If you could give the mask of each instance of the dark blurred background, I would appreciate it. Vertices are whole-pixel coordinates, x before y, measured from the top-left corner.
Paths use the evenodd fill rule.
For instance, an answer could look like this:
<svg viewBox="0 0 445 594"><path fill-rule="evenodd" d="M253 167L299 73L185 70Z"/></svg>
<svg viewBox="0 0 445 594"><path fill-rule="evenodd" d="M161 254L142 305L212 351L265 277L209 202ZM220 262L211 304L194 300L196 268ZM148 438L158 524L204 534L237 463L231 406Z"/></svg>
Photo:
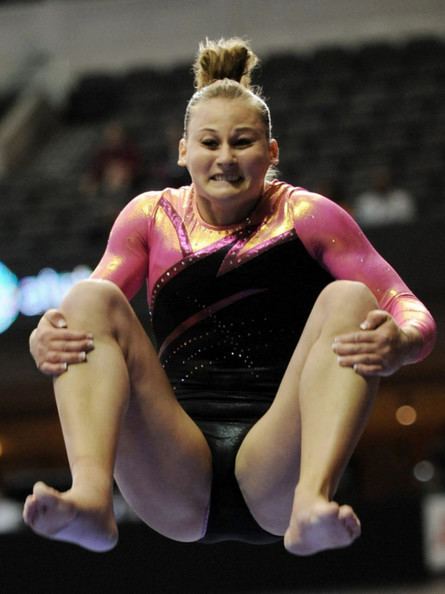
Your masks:
<svg viewBox="0 0 445 594"><path fill-rule="evenodd" d="M345 591L400 587L402 591L421 591L445 569L445 345L442 331L445 314L443 259L445 252L445 3L438 1L276 1L161 0L29 1L0 3L0 592L80 591L179 592L248 592ZM343 205L359 220L371 240L434 314L439 325L438 347L428 359L385 380L370 422L341 484L342 498L355 505L363 520L364 536L350 549L302 560L290 556L278 545L259 547L238 544L186 545L169 542L139 524L116 492L122 538L117 550L101 557L70 546L38 539L21 524L20 511L23 500L37 478L66 489L69 477L50 381L37 372L26 348L29 334L45 308L56 306L66 288L89 272L102 253L113 218L126 202L140 191L187 183L187 175L176 166L176 151L186 102L194 90L190 65L200 39L234 35L246 36L263 61L256 77L270 106L274 131L281 147L280 178L322 193ZM144 294L133 303L144 324L149 324ZM439 584L427 591L445 591Z"/></svg>

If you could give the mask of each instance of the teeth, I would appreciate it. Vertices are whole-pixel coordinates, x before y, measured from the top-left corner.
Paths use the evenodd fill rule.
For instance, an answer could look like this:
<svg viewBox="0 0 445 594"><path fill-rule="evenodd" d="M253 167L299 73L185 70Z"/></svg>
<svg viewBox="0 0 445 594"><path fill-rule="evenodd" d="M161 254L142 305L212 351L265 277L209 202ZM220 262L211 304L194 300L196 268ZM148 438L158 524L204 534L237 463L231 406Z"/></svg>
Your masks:
<svg viewBox="0 0 445 594"><path fill-rule="evenodd" d="M223 181L234 182L239 180L240 178L240 176L236 176L232 175L231 176L225 175L216 175L212 178L216 181Z"/></svg>

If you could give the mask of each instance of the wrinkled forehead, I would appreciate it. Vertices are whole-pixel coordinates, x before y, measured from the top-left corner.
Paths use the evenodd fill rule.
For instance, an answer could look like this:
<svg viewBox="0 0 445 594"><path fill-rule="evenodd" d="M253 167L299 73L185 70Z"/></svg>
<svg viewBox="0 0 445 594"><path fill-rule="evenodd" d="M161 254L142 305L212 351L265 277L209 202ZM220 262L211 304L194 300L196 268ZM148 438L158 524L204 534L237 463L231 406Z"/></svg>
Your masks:
<svg viewBox="0 0 445 594"><path fill-rule="evenodd" d="M203 99L191 107L188 125L188 134L192 134L204 129L214 129L215 131L226 132L230 130L251 128L263 131L267 134L267 128L265 123L261 105L255 96L244 96L246 97L228 98L209 98Z"/></svg>

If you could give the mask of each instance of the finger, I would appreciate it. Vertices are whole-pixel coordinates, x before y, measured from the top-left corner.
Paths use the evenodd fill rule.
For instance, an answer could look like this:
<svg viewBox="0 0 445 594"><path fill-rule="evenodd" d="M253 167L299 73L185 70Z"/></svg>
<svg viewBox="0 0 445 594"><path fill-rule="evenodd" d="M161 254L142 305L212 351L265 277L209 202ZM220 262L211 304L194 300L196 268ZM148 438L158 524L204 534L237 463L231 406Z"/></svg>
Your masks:
<svg viewBox="0 0 445 594"><path fill-rule="evenodd" d="M377 328L387 321L391 317L386 311L382 310L371 310L367 315L366 319L359 326L364 330L372 330Z"/></svg>
<svg viewBox="0 0 445 594"><path fill-rule="evenodd" d="M370 341L370 336L369 332L363 331L356 331L349 333L345 334L334 337L333 344L334 345L342 343L356 343L365 342L365 343Z"/></svg>
<svg viewBox="0 0 445 594"><path fill-rule="evenodd" d="M45 358L45 362L52 364L73 364L80 363L86 361L86 354L84 351L80 352L76 352L70 353L68 352L50 351Z"/></svg>
<svg viewBox="0 0 445 594"><path fill-rule="evenodd" d="M37 365L39 371L45 375L52 376L57 376L61 375L67 371L68 367L67 363L52 363L44 361L41 365Z"/></svg>
<svg viewBox="0 0 445 594"><path fill-rule="evenodd" d="M332 349L337 355L342 356L349 356L357 354L373 353L376 349L376 344L371 342L351 342L347 343L337 342L332 344Z"/></svg>
<svg viewBox="0 0 445 594"><path fill-rule="evenodd" d="M365 377L378 376L385 376L385 370L379 365L374 365L356 364L353 368L354 372L361 376Z"/></svg>
<svg viewBox="0 0 445 594"><path fill-rule="evenodd" d="M37 332L37 328L34 328L29 337L29 340L28 340L30 347L34 338Z"/></svg>
<svg viewBox="0 0 445 594"><path fill-rule="evenodd" d="M40 337L46 340L48 339L52 342L58 342L85 341L85 343L94 339L91 333L80 331L74 331L66 329L49 329L40 332Z"/></svg>
<svg viewBox="0 0 445 594"><path fill-rule="evenodd" d="M368 353L364 355L346 356L341 356L337 357L337 361L340 367L349 367L353 368L354 366L361 365L379 366L382 367L382 361L381 357L375 354L370 354Z"/></svg>
<svg viewBox="0 0 445 594"><path fill-rule="evenodd" d="M51 351L57 351L63 353L81 352L84 351L88 352L94 349L94 344L93 340L89 339L70 339L64 340L52 340L50 345Z"/></svg>
<svg viewBox="0 0 445 594"><path fill-rule="evenodd" d="M43 318L49 322L53 327L58 328L66 328L67 326L66 320L60 311L56 309L50 309L44 314Z"/></svg>

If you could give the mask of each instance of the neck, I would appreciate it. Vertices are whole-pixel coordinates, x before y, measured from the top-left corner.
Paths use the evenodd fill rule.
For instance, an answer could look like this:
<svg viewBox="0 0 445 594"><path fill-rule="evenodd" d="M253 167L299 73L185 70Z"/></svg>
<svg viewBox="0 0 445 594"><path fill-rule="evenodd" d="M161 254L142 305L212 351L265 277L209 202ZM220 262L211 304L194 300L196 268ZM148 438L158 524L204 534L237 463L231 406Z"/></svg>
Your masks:
<svg viewBox="0 0 445 594"><path fill-rule="evenodd" d="M249 218L255 210L261 199L262 195L247 203L235 206L232 204L214 204L207 200L196 195L196 206L201 217L204 221L210 225L219 226L229 226L249 222Z"/></svg>

